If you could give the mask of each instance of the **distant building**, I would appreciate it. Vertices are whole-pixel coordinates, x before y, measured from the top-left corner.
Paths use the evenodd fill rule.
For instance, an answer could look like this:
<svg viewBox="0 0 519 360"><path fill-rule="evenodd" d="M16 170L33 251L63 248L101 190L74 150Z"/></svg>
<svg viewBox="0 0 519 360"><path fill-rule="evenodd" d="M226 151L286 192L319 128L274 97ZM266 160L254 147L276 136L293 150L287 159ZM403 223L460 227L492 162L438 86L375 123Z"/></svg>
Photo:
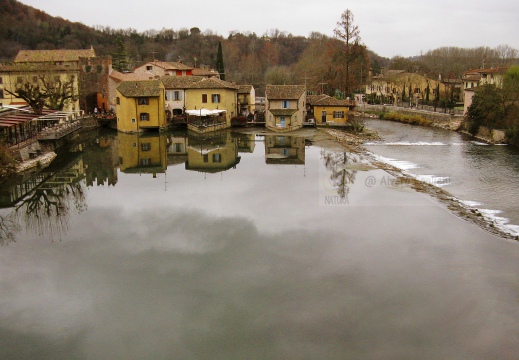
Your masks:
<svg viewBox="0 0 519 360"><path fill-rule="evenodd" d="M494 85L499 88L502 88L504 76L507 71L507 67L495 67L497 68L475 69L466 71L462 76L464 107L464 111L465 115L472 102L474 94L477 87L489 84Z"/></svg>
<svg viewBox="0 0 519 360"><path fill-rule="evenodd" d="M185 65L181 62L167 62L155 60L155 61L148 62L134 69L133 73L140 75L145 75L151 78L157 79L163 76L189 76L193 75L193 68L189 66Z"/></svg>
<svg viewBox="0 0 519 360"><path fill-rule="evenodd" d="M246 116L254 114L256 107L256 101L255 90L252 85L240 85L238 88L238 101L239 115Z"/></svg>

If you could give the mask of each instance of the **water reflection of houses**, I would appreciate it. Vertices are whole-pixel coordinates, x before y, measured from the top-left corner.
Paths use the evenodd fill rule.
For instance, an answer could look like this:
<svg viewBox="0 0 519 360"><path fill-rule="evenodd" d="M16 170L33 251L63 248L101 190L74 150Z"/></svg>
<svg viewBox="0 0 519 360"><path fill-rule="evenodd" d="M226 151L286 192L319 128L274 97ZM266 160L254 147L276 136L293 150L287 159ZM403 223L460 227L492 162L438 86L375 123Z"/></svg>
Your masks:
<svg viewBox="0 0 519 360"><path fill-rule="evenodd" d="M161 134L154 132L146 132L133 134L125 133L118 133L119 158L120 170L126 173L151 174L155 177L157 173L165 173L167 166L166 148L167 144L167 139L165 134Z"/></svg>
<svg viewBox="0 0 519 360"><path fill-rule="evenodd" d="M237 141L229 131L223 131L204 134L198 134L189 132L187 138L187 156L186 169L191 170L209 173L214 173L228 170L235 167L240 161L240 156L238 156L238 150Z"/></svg>
<svg viewBox="0 0 519 360"><path fill-rule="evenodd" d="M71 153L68 159L64 159L61 163L54 163L50 166L42 171L34 173L27 173L19 175L10 181L4 182L0 190L0 208L14 206L21 202L27 202L42 192L46 193L45 198L49 198L51 193L58 193L54 190L67 185L78 183L84 177L85 171L85 166L80 153Z"/></svg>
<svg viewBox="0 0 519 360"><path fill-rule="evenodd" d="M187 134L184 132L179 133L171 133L168 138L167 149L167 165L175 165L182 164L186 163L188 158L187 154L188 142Z"/></svg>
<svg viewBox="0 0 519 360"><path fill-rule="evenodd" d="M301 165L305 163L305 137L270 135L265 136L265 155L267 164L290 164Z"/></svg>
<svg viewBox="0 0 519 360"><path fill-rule="evenodd" d="M253 153L256 145L255 134L248 134L233 132L232 134L232 138L236 140L237 144L238 152L241 153Z"/></svg>

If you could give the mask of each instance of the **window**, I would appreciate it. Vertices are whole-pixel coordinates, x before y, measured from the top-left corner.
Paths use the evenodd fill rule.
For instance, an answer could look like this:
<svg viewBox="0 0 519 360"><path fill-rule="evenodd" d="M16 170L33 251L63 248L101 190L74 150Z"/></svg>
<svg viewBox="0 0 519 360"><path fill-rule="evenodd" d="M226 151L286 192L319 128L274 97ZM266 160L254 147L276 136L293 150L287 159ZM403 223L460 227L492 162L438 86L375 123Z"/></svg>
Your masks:
<svg viewBox="0 0 519 360"><path fill-rule="evenodd" d="M119 105L120 105L120 98L118 97L116 97L116 104Z"/></svg>
<svg viewBox="0 0 519 360"><path fill-rule="evenodd" d="M154 68L150 65L147 65L146 68L147 71L150 71Z"/></svg>
<svg viewBox="0 0 519 360"><path fill-rule="evenodd" d="M217 154L213 154L212 159L213 157L213 163L221 163L221 154L215 153Z"/></svg>
<svg viewBox="0 0 519 360"><path fill-rule="evenodd" d="M135 118L132 118L131 121L133 123L137 122L136 121Z"/></svg>
<svg viewBox="0 0 519 360"><path fill-rule="evenodd" d="M140 113L140 120L143 121L149 121L150 119L149 113Z"/></svg>
<svg viewBox="0 0 519 360"><path fill-rule="evenodd" d="M289 149L285 148L284 148L282 149L281 150L281 155L285 156L289 156Z"/></svg>
<svg viewBox="0 0 519 360"><path fill-rule="evenodd" d="M141 166L147 166L152 164L151 158L142 158L140 162L141 162Z"/></svg>
<svg viewBox="0 0 519 360"><path fill-rule="evenodd" d="M212 102L215 103L220 103L220 94L212 94Z"/></svg>
<svg viewBox="0 0 519 360"><path fill-rule="evenodd" d="M282 108L290 108L290 101L286 100L282 100Z"/></svg>
<svg viewBox="0 0 519 360"><path fill-rule="evenodd" d="M344 111L334 111L333 114L333 118L344 118Z"/></svg>
<svg viewBox="0 0 519 360"><path fill-rule="evenodd" d="M175 99L177 101L182 100L181 92L179 91L174 91L174 101Z"/></svg>
<svg viewBox="0 0 519 360"><path fill-rule="evenodd" d="M3 84L3 79L4 78L0 77L0 84Z"/></svg>
<svg viewBox="0 0 519 360"><path fill-rule="evenodd" d="M208 154L203 154L203 162L206 163L208 162Z"/></svg>
<svg viewBox="0 0 519 360"><path fill-rule="evenodd" d="M207 103L207 94L202 94L202 103Z"/></svg>
<svg viewBox="0 0 519 360"><path fill-rule="evenodd" d="M138 105L149 105L149 99L145 97L139 97L138 100Z"/></svg>
<svg viewBox="0 0 519 360"><path fill-rule="evenodd" d="M4 97L4 93L2 89L0 89L0 99L3 99Z"/></svg>
<svg viewBox="0 0 519 360"><path fill-rule="evenodd" d="M141 150L144 151L150 151L151 149L151 143L142 143L141 146Z"/></svg>

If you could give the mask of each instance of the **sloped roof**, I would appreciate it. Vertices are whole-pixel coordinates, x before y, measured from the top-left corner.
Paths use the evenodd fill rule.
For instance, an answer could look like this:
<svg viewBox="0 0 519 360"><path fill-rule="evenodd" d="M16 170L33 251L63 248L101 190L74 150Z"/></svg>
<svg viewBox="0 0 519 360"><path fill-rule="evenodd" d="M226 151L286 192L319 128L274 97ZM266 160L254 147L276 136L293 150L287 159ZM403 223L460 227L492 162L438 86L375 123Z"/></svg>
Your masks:
<svg viewBox="0 0 519 360"><path fill-rule="evenodd" d="M252 85L239 85L238 88L238 93L241 94L248 94L252 91L253 87Z"/></svg>
<svg viewBox="0 0 519 360"><path fill-rule="evenodd" d="M192 72L192 75L195 76L200 76L215 77L219 77L219 73L217 71L209 69L198 68L194 68Z"/></svg>
<svg viewBox="0 0 519 360"><path fill-rule="evenodd" d="M323 98L327 97L327 95L323 94L319 95L307 95L307 103L310 105L312 105L320 100L324 99Z"/></svg>
<svg viewBox="0 0 519 360"><path fill-rule="evenodd" d="M127 73L123 73L113 69L109 76L110 78L119 82L126 81L150 80L150 75L146 74L139 74L131 72Z"/></svg>
<svg viewBox="0 0 519 360"><path fill-rule="evenodd" d="M238 90L238 86L229 82L216 78L203 78L187 86L187 88L196 89L225 89Z"/></svg>
<svg viewBox="0 0 519 360"><path fill-rule="evenodd" d="M266 90L266 98L272 100L295 99L299 99L306 91L306 87L303 85L267 85Z"/></svg>
<svg viewBox="0 0 519 360"><path fill-rule="evenodd" d="M307 103L310 105L334 106L338 106L345 107L352 106L352 102L348 100L340 100L333 97L331 97L327 95L321 95L320 98L315 98L309 99L307 96Z"/></svg>
<svg viewBox="0 0 519 360"><path fill-rule="evenodd" d="M193 83L201 80L202 79L196 77L190 76L162 76L161 79L166 89L185 89L189 87Z"/></svg>
<svg viewBox="0 0 519 360"><path fill-rule="evenodd" d="M162 94L161 84L162 84L160 80L147 80L143 81L124 81L116 88L123 96L128 97L156 97Z"/></svg>
<svg viewBox="0 0 519 360"><path fill-rule="evenodd" d="M138 67L138 68L142 68L151 65L161 68L165 70L192 70L193 68L179 62L167 62L156 60L154 61L148 62Z"/></svg>
<svg viewBox="0 0 519 360"><path fill-rule="evenodd" d="M78 61L80 57L97 57L95 52L93 48L85 50L20 50L17 55L14 61L15 63L24 62L63 62Z"/></svg>

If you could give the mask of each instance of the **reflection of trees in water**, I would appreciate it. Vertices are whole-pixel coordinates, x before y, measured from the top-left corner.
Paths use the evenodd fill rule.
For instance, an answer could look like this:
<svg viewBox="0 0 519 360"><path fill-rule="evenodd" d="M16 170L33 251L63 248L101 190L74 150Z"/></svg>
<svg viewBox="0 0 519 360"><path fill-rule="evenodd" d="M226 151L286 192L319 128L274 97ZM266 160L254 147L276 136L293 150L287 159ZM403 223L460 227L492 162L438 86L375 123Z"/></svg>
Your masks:
<svg viewBox="0 0 519 360"><path fill-rule="evenodd" d="M6 245L10 243L15 241L15 235L20 229L20 227L13 218L12 213L5 216L0 216L0 245Z"/></svg>
<svg viewBox="0 0 519 360"><path fill-rule="evenodd" d="M323 149L321 152L321 159L323 159L326 169L330 171L330 182L341 198L346 200L350 190L349 185L354 183L357 171L347 167L359 162L359 158L353 154L344 152L330 152Z"/></svg>
<svg viewBox="0 0 519 360"><path fill-rule="evenodd" d="M51 188L37 189L26 197L16 206L15 211L19 220L23 222L26 228L34 231L41 236L46 235L52 240L55 234L60 234L68 230L69 217L72 211L79 213L86 209L85 189L82 182L74 182L76 183L61 184Z"/></svg>

